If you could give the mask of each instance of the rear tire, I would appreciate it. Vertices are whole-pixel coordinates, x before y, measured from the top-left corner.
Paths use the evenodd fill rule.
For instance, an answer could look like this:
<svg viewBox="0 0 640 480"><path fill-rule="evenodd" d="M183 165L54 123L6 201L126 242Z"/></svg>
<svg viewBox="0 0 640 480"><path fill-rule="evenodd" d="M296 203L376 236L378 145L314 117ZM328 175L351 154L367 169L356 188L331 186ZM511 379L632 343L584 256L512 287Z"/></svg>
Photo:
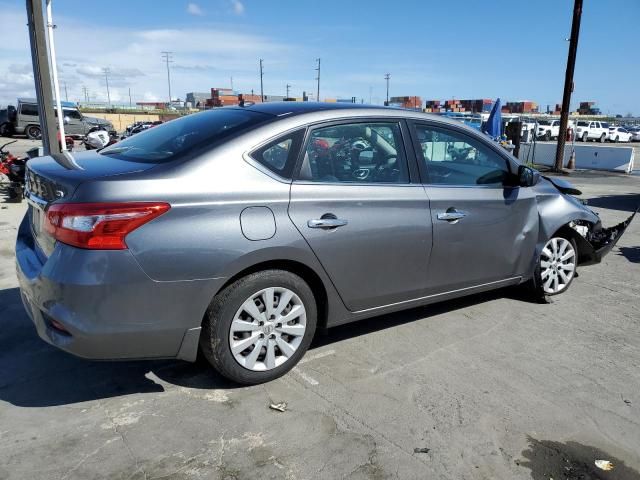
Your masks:
<svg viewBox="0 0 640 480"><path fill-rule="evenodd" d="M584 133L582 137L582 141L586 143L588 140L588 134L586 133Z"/></svg>
<svg viewBox="0 0 640 480"><path fill-rule="evenodd" d="M215 296L208 309L203 322L200 343L201 351L210 364L222 375L238 384L253 385L271 381L283 375L293 368L308 349L315 333L317 318L317 309L314 296L308 284L299 276L285 270L266 270L251 274L232 283Z"/></svg>
<svg viewBox="0 0 640 480"><path fill-rule="evenodd" d="M600 143L605 143L606 139L606 135L604 134L602 134L600 138Z"/></svg>
<svg viewBox="0 0 640 480"><path fill-rule="evenodd" d="M27 127L26 132L27 137L32 140L41 140L42 136L42 133L40 127L35 125L31 125Z"/></svg>
<svg viewBox="0 0 640 480"><path fill-rule="evenodd" d="M550 141L551 139L551 133L548 131L547 131L544 136L544 140L546 141Z"/></svg>
<svg viewBox="0 0 640 480"><path fill-rule="evenodd" d="M530 285L536 297L541 298L557 295L566 292L577 274L577 269L578 253L576 244L573 239L564 237L560 235L556 235L547 241L538 258L532 280L530 281Z"/></svg>

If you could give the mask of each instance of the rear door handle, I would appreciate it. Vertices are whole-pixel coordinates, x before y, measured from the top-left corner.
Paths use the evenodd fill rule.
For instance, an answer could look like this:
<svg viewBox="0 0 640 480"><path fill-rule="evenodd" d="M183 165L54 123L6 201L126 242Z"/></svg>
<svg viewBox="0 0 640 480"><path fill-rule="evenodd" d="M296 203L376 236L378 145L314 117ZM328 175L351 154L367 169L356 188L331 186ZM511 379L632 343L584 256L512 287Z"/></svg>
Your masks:
<svg viewBox="0 0 640 480"><path fill-rule="evenodd" d="M314 219L308 220L307 224L309 228L313 228L330 229L339 227L347 225L348 222L346 220L335 218L322 218L318 219Z"/></svg>
<svg viewBox="0 0 640 480"><path fill-rule="evenodd" d="M460 211L453 209L449 209L443 213L438 213L437 216L438 220L448 221L453 223L467 216L467 212Z"/></svg>

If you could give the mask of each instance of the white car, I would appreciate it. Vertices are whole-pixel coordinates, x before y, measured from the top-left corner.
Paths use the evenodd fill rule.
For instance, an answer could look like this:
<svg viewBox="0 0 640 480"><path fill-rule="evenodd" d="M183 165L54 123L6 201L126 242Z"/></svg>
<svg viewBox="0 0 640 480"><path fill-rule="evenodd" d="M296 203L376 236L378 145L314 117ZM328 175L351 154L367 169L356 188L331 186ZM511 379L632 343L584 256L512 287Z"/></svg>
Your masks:
<svg viewBox="0 0 640 480"><path fill-rule="evenodd" d="M640 141L640 127L635 127L631 129L629 129L629 131L631 135L630 141L634 142L639 141Z"/></svg>
<svg viewBox="0 0 640 480"><path fill-rule="evenodd" d="M622 127L609 127L609 140L612 142L630 142L632 135L629 131Z"/></svg>
<svg viewBox="0 0 640 480"><path fill-rule="evenodd" d="M560 120L540 120L538 123L538 128L536 134L537 138L541 138L547 141L557 139L559 135L560 124Z"/></svg>
<svg viewBox="0 0 640 480"><path fill-rule="evenodd" d="M609 125L606 123L602 123L598 121L578 121L576 127L576 140L580 140L584 142L589 141L587 140L599 141L603 143L609 138Z"/></svg>

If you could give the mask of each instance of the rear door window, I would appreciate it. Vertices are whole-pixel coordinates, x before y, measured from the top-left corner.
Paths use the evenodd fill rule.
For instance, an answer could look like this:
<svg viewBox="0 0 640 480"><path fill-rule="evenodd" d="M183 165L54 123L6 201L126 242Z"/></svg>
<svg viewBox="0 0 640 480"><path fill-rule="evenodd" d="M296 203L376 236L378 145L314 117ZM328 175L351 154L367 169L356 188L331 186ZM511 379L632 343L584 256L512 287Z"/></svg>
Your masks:
<svg viewBox="0 0 640 480"><path fill-rule="evenodd" d="M39 115L37 105L35 104L22 104L21 107L20 112L22 115L33 116L37 116Z"/></svg>

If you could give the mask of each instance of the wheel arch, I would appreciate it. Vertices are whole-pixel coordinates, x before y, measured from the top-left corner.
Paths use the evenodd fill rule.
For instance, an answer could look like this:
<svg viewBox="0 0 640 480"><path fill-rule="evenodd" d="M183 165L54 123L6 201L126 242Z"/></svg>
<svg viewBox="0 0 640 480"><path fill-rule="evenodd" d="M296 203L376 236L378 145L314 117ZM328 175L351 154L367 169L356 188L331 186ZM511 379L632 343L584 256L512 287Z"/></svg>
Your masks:
<svg viewBox="0 0 640 480"><path fill-rule="evenodd" d="M221 286L216 295L229 285L241 278L256 272L275 269L287 271L301 277L310 287L314 295L318 314L317 325L320 328L326 328L329 316L329 301L327 289L324 282L320 276L315 270L304 263L296 260L286 259L272 259L256 263L244 268L228 278L226 282Z"/></svg>

